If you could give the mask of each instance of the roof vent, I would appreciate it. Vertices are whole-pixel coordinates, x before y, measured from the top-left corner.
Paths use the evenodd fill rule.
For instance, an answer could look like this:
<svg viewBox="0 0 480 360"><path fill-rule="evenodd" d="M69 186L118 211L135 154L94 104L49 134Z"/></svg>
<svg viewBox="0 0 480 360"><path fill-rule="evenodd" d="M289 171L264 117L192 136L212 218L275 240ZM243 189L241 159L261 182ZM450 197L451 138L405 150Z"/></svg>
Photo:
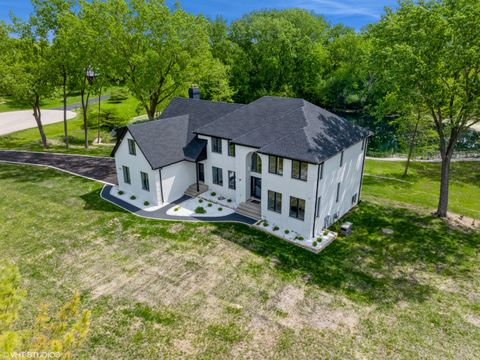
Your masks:
<svg viewBox="0 0 480 360"><path fill-rule="evenodd" d="M192 99L200 99L200 90L197 86L193 85L192 86L189 90L189 98Z"/></svg>

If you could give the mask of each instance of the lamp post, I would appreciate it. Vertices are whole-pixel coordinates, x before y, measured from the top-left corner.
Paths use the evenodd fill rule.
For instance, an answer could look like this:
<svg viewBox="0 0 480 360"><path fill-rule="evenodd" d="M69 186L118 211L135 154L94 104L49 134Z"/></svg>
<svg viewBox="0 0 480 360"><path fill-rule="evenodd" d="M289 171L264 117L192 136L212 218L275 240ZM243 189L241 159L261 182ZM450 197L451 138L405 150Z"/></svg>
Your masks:
<svg viewBox="0 0 480 360"><path fill-rule="evenodd" d="M97 144L100 144L100 116L101 96L101 87L100 87L98 100L98 104L97 131ZM94 80L98 75L93 71L91 67L88 67L85 74L88 82L91 87L92 85Z"/></svg>

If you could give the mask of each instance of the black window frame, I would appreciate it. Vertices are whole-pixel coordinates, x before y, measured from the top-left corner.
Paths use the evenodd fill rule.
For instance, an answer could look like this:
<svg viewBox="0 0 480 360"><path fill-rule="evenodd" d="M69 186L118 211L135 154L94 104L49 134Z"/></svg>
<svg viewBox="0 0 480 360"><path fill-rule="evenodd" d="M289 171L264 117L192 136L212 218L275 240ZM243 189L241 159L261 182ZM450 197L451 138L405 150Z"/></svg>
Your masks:
<svg viewBox="0 0 480 360"><path fill-rule="evenodd" d="M321 196L317 198L316 216L317 217L321 216L320 215L321 205Z"/></svg>
<svg viewBox="0 0 480 360"><path fill-rule="evenodd" d="M301 161L297 160L292 160L292 166L291 173L291 177L294 179L305 181L309 180L308 179L308 163L306 162ZM298 177L294 175L294 163L298 163ZM304 171L302 171L302 166L306 166L305 167ZM303 176L304 173L304 178Z"/></svg>
<svg viewBox="0 0 480 360"><path fill-rule="evenodd" d="M323 163L319 164L320 168L320 174L319 179L322 180L323 178L324 167L324 163L322 162Z"/></svg>
<svg viewBox="0 0 480 360"><path fill-rule="evenodd" d="M131 139L127 139L129 154L135 156L136 156L136 144L135 140Z"/></svg>
<svg viewBox="0 0 480 360"><path fill-rule="evenodd" d="M352 197L352 205L355 205L357 203L357 199L358 195L356 192Z"/></svg>
<svg viewBox="0 0 480 360"><path fill-rule="evenodd" d="M344 166L343 165L344 157L344 151L341 152L340 163L340 167Z"/></svg>
<svg viewBox="0 0 480 360"><path fill-rule="evenodd" d="M228 187L229 189L236 190L236 175L235 171L228 170ZM233 173L233 178L232 176ZM233 188L232 186L233 183Z"/></svg>
<svg viewBox="0 0 480 360"><path fill-rule="evenodd" d="M269 165L268 167L269 173L278 175L283 176L283 158L278 156L270 155L269 156ZM272 159L274 163L273 170L272 172Z"/></svg>
<svg viewBox="0 0 480 360"><path fill-rule="evenodd" d="M213 166L212 167L212 183L219 186L223 186L223 170L224 169Z"/></svg>
<svg viewBox="0 0 480 360"><path fill-rule="evenodd" d="M289 216L296 219L304 221L305 219L305 215L306 201L303 199L290 196L289 211ZM303 211L301 211L301 209L300 204L303 203Z"/></svg>
<svg viewBox="0 0 480 360"><path fill-rule="evenodd" d="M267 202L267 206L268 210L276 212L281 214L282 210L282 193L277 192L269 190L268 189ZM271 204L271 195L273 195L273 201Z"/></svg>
<svg viewBox="0 0 480 360"><path fill-rule="evenodd" d="M149 178L148 173L146 173L142 171L140 171L140 175L142 187L142 190L149 191L150 191L149 180Z"/></svg>
<svg viewBox="0 0 480 360"><path fill-rule="evenodd" d="M337 186L336 199L336 203L340 202L339 201L340 189L341 183L339 182L338 181Z"/></svg>
<svg viewBox="0 0 480 360"><path fill-rule="evenodd" d="M256 152L252 154L252 155L250 163L251 163L250 169L251 171L252 172L260 174L262 173L262 161L259 155ZM256 159L255 161L253 160Z"/></svg>
<svg viewBox="0 0 480 360"><path fill-rule="evenodd" d="M211 137L211 151L214 153L222 154L222 138L216 137Z"/></svg>
<svg viewBox="0 0 480 360"><path fill-rule="evenodd" d="M123 177L124 183L129 184L131 184L131 181L130 170L128 166L122 165ZM128 177L128 182L127 180ZM126 175L128 176L125 176Z"/></svg>
<svg viewBox="0 0 480 360"><path fill-rule="evenodd" d="M362 141L361 151L362 149L362 152L365 148L365 142L366 142L364 138Z"/></svg>
<svg viewBox="0 0 480 360"><path fill-rule="evenodd" d="M235 145L235 144L230 142L229 140L228 143L228 156L233 157L237 156L236 155L235 150L236 152Z"/></svg>

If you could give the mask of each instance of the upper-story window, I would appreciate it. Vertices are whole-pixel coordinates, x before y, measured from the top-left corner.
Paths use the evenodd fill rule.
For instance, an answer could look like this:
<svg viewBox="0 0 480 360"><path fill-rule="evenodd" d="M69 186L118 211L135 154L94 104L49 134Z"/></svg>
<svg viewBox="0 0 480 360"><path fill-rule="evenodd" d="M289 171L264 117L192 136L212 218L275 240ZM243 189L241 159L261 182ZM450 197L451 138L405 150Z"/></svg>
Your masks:
<svg viewBox="0 0 480 360"><path fill-rule="evenodd" d="M308 168L308 164L307 163L295 160L292 160L292 178L298 179L306 181L307 179Z"/></svg>
<svg viewBox="0 0 480 360"><path fill-rule="evenodd" d="M234 144L230 142L228 142L228 155L232 157L235 157L235 144Z"/></svg>
<svg viewBox="0 0 480 360"><path fill-rule="evenodd" d="M222 139L217 137L212 137L211 140L212 147L211 145L212 152L213 152L221 154L222 152Z"/></svg>
<svg viewBox="0 0 480 360"><path fill-rule="evenodd" d="M275 156L269 156L269 172L274 174L283 175L283 158Z"/></svg>
<svg viewBox="0 0 480 360"><path fill-rule="evenodd" d="M341 152L340 163L340 167L344 166L343 165L344 155L344 151Z"/></svg>
<svg viewBox="0 0 480 360"><path fill-rule="evenodd" d="M251 159L251 170L252 172L261 173L262 171L262 167L261 160L260 156L256 153L253 153Z"/></svg>
<svg viewBox="0 0 480 360"><path fill-rule="evenodd" d="M134 155L136 155L136 148L135 141L132 139L128 139L128 144L129 154Z"/></svg>

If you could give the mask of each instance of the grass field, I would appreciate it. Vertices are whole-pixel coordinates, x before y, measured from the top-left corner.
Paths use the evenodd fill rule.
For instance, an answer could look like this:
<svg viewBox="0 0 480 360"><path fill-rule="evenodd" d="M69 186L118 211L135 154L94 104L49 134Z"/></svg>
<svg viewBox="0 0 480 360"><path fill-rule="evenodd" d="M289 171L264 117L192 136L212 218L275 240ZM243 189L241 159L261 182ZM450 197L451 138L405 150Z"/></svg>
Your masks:
<svg viewBox="0 0 480 360"><path fill-rule="evenodd" d="M340 238L318 256L240 224L177 223L148 220L124 212L99 198L100 184L48 169L4 164L0 167L0 257L14 260L23 275L22 285L28 292L19 326L31 324L35 307L44 302L57 306L69 298L74 288L81 291L83 306L92 310L91 330L79 356L106 359L141 358L293 358L429 358L474 359L480 352L480 234L451 229L439 219L386 205L374 199L365 201L347 217L355 224L353 236ZM394 229L394 235L382 235L382 228Z"/></svg>
<svg viewBox="0 0 480 360"><path fill-rule="evenodd" d="M392 161L366 160L363 194L369 198L386 199L428 208L433 211L437 209L440 185L440 163L412 162L407 178L402 177L405 162ZM453 162L451 166L449 197L449 210L458 214L480 219L480 162Z"/></svg>

